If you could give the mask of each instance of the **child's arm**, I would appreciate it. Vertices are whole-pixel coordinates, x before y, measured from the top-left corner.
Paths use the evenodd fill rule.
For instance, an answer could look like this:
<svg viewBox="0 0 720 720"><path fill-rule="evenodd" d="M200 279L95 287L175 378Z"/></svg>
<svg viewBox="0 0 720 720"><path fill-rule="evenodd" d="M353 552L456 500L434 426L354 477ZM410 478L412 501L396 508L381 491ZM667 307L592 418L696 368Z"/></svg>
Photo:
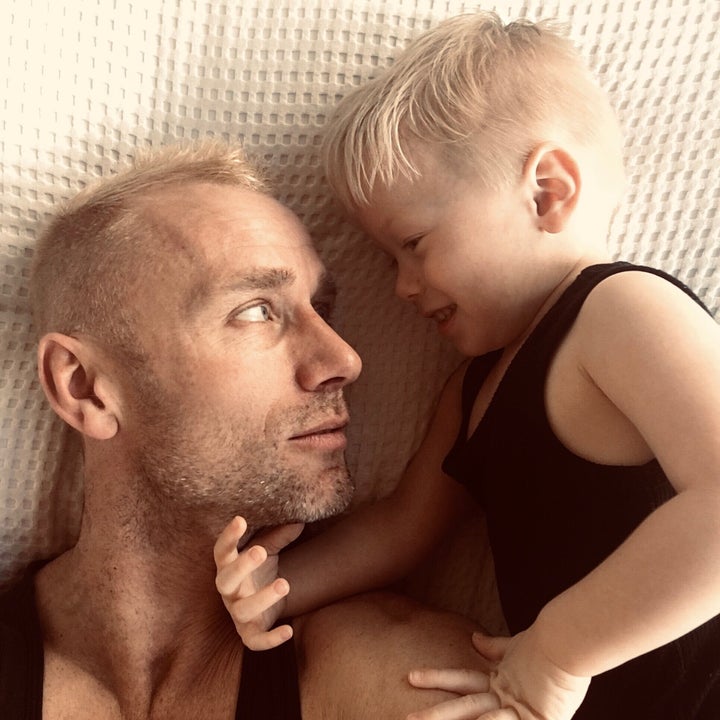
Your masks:
<svg viewBox="0 0 720 720"><path fill-rule="evenodd" d="M276 576L272 566L276 555L270 551L270 565L264 562L264 551L255 545L239 554L233 554L234 546L242 533L231 524L218 539L215 550L218 589L245 643L254 649L271 647L287 639L280 632L271 637L263 633L278 616L294 616L361 591L381 587L403 576L434 546L467 501L467 494L461 486L442 472L441 464L455 441L461 422L461 387L465 369L465 364L451 376L444 388L426 436L408 465L396 489L387 497L343 518L326 531L282 554L279 573L284 580L273 581Z"/></svg>
<svg viewBox="0 0 720 720"><path fill-rule="evenodd" d="M649 516L618 549L585 578L548 603L530 628L510 640L476 641L484 655L498 664L490 688L506 707L515 707L520 720L551 717L563 720L572 717L583 681L680 637L720 613L720 347L720 328L701 308L666 281L645 273L623 273L603 282L591 294L578 319L575 332L581 371L608 397L641 434L678 493ZM472 697L439 712L418 713L417 719L449 720L460 717L470 703L484 701L487 691L472 691ZM418 676L420 685L450 689L458 674L430 675ZM475 687L482 687L483 678L476 678Z"/></svg>
<svg viewBox="0 0 720 720"><path fill-rule="evenodd" d="M720 326L683 292L658 277L644 273L622 273L604 282L591 294L579 319L578 340L582 370L639 430L678 494L647 517L623 545L594 571L546 606L533 629L551 658L568 671L578 675L595 675L681 636L720 612L720 345Z"/></svg>

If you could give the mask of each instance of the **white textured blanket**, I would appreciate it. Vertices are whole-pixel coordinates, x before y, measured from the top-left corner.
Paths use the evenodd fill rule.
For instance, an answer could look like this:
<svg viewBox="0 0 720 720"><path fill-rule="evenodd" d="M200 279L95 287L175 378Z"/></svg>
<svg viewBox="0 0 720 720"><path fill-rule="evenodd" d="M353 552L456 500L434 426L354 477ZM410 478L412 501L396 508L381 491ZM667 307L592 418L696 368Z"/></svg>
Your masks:
<svg viewBox="0 0 720 720"><path fill-rule="evenodd" d="M3 0L0 9L0 444L0 583L6 582L29 560L58 552L73 541L82 507L76 445L46 407L37 383L27 296L27 273L39 222L56 204L142 146L209 134L243 139L248 149L266 159L280 179L282 197L308 224L341 285L338 327L364 356L365 372L349 393L353 417L348 457L359 484L358 504L380 496L392 487L422 433L437 390L458 358L436 338L435 331L392 297L388 264L328 204L319 169L318 142L326 118L338 96L388 65L407 40L441 19L479 6L452 0L264 1L246 0ZM481 4L508 19L554 17L563 21L613 99L625 131L629 185L626 200L612 227L612 248L627 259L653 264L681 276L717 312L720 302L718 201L720 197L720 3L716 0L587 0L546 2L525 0ZM490 558L482 548L483 528L476 515L417 575L410 587L423 597L472 614L495 630L502 624L493 601Z"/></svg>

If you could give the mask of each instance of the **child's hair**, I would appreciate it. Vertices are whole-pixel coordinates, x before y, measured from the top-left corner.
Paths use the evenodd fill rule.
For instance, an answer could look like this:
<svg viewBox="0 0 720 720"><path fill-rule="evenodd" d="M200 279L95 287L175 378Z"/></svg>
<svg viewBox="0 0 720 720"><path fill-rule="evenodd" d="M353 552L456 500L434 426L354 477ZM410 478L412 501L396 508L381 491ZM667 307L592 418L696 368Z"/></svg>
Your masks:
<svg viewBox="0 0 720 720"><path fill-rule="evenodd" d="M357 88L340 101L327 126L324 143L326 178L347 210L367 205L376 182L390 187L399 175L409 178L418 174L408 151L408 141L436 144L447 161L473 170L486 186L499 188L519 175L523 162L538 142L569 140L584 147L597 148L614 180L622 176L622 145L615 116L606 97L568 39L549 21L534 23L520 19L505 26L495 13L481 12L450 18L411 42L387 71Z"/></svg>
<svg viewBox="0 0 720 720"><path fill-rule="evenodd" d="M36 330L40 335L53 330L67 334L84 332L111 343L129 359L136 355L133 321L127 314L127 293L140 268L153 256L154 237L163 230L141 208L139 200L159 190L179 184L196 183L230 184L265 193L271 192L258 167L248 158L240 146L209 139L197 143L172 145L147 152L141 151L131 166L86 188L64 205L56 214L41 235L35 249L31 280L31 300Z"/></svg>

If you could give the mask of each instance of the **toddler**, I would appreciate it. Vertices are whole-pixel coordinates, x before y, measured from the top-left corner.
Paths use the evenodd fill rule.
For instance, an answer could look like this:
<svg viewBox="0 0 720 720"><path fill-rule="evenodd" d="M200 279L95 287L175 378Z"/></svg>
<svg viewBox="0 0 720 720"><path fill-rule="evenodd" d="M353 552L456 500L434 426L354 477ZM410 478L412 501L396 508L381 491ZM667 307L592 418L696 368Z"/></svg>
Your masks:
<svg viewBox="0 0 720 720"><path fill-rule="evenodd" d="M567 39L548 22L503 24L495 14L479 13L451 18L415 40L387 71L342 99L330 122L325 143L326 172L332 188L352 218L396 263L396 291L469 358L447 382L425 439L392 495L341 520L328 531L277 556L296 529L278 528L237 554L245 522L235 519L216 542L217 585L245 643L259 650L287 640L292 630L273 621L397 579L422 560L472 495L486 512L502 605L511 638L473 637L476 649L494 664L489 676L456 669L421 669L410 675L412 685L452 690L462 697L412 717L425 720L458 718L707 720L720 718L720 498L720 328L688 288L659 270L611 260L606 241L609 223L623 192L622 143L610 105Z"/></svg>

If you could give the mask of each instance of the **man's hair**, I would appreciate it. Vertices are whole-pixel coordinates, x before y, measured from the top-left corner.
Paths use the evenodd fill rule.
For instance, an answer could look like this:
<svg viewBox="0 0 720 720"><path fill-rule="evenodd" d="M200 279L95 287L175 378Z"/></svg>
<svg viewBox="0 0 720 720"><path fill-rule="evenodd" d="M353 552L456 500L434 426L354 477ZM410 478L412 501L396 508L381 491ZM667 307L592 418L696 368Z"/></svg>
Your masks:
<svg viewBox="0 0 720 720"><path fill-rule="evenodd" d="M240 146L209 139L191 144L177 144L140 152L131 166L84 189L62 207L42 233L36 246L30 284L34 323L39 334L54 331L66 334L87 333L112 345L129 359L138 358L132 315L129 310L128 289L152 251L155 234L164 232L143 209L139 200L168 187L192 183L211 183L233 185L268 194L270 189L260 170L246 155Z"/></svg>
<svg viewBox="0 0 720 720"><path fill-rule="evenodd" d="M505 25L495 13L481 12L452 17L412 41L387 71L354 90L339 102L327 126L324 141L325 171L331 187L348 210L366 205L377 182L390 187L399 176L410 178L418 174L407 143L415 141L436 146L447 160L478 175L486 186L498 188L518 177L525 159L539 141L555 139L541 134L551 128L585 147L603 147L603 160L610 164L615 178L622 173L622 146L616 120L608 100L571 43L550 20L533 23L522 19Z"/></svg>

